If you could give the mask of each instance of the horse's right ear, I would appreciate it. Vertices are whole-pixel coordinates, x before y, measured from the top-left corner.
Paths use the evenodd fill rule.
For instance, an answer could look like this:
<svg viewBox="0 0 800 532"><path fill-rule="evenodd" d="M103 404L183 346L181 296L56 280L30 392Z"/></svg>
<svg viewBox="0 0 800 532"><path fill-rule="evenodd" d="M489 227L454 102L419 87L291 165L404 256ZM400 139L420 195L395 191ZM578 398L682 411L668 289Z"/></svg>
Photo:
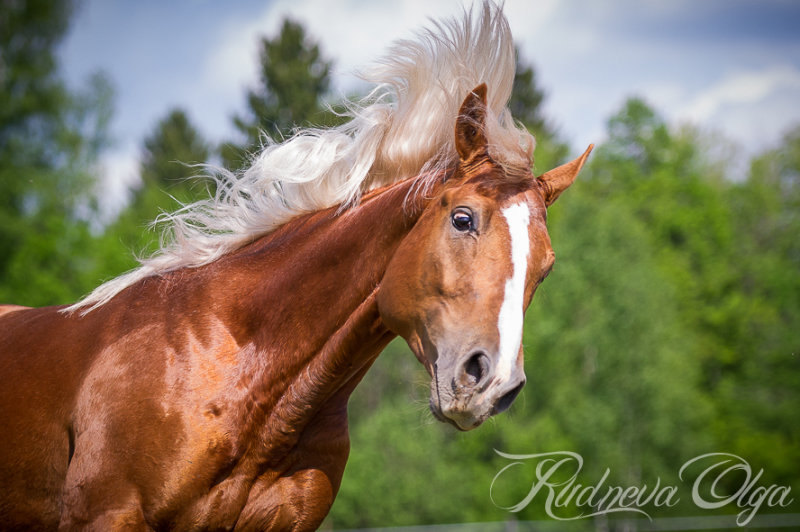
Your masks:
<svg viewBox="0 0 800 532"><path fill-rule="evenodd" d="M537 179L541 186L546 206L550 206L559 196L565 190L569 187L577 176L594 147L591 143L584 153L574 160L549 171L538 177Z"/></svg>
<svg viewBox="0 0 800 532"><path fill-rule="evenodd" d="M484 130L486 121L487 97L487 85L483 83L474 89L465 99L460 108L455 127L455 146L461 160L466 161L477 155L487 151L488 145Z"/></svg>

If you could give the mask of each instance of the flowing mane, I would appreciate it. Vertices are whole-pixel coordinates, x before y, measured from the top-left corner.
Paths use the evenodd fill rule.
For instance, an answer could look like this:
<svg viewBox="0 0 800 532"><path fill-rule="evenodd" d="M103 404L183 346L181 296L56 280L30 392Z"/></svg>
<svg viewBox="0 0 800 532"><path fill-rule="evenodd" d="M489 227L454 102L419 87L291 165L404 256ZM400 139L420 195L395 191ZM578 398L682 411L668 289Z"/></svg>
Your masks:
<svg viewBox="0 0 800 532"><path fill-rule="evenodd" d="M347 208L357 203L363 192L419 175L422 190L442 173L438 171L459 161L453 139L453 124L464 96L481 83L487 83L489 96L485 130L491 156L513 175L530 170L534 143L531 133L515 124L506 106L510 96L515 73L515 52L510 29L501 8L487 2L463 13L462 18L431 22L431 27L417 33L414 40L401 40L393 44L385 55L361 76L376 86L365 100L348 106L349 122L331 129L301 129L285 142L276 143L268 138L266 146L253 159L250 167L236 174L225 170L215 170L216 190L215 197L186 205L176 212L159 217L167 226L160 249L140 262L140 267L105 283L65 311L84 309L85 313L107 302L122 290L144 278L183 268L203 266L270 232L296 216L337 205Z"/></svg>

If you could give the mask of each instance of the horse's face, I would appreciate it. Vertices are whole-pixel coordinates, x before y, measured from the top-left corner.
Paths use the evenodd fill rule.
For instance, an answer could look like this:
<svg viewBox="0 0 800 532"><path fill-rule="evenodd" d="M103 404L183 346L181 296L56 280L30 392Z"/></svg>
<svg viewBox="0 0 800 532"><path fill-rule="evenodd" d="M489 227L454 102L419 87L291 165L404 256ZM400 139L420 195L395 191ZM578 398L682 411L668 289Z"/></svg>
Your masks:
<svg viewBox="0 0 800 532"><path fill-rule="evenodd" d="M438 196L431 201L393 257L382 280L378 300L381 316L388 327L403 337L432 376L430 408L438 419L449 422L462 430L474 429L487 418L508 408L525 383L522 344L523 315L538 285L552 268L555 258L545 224L546 208L573 180L588 154L538 178L528 175L511 179L488 156L482 129L485 117L485 85L481 85L464 101L456 127L456 144L462 163Z"/></svg>

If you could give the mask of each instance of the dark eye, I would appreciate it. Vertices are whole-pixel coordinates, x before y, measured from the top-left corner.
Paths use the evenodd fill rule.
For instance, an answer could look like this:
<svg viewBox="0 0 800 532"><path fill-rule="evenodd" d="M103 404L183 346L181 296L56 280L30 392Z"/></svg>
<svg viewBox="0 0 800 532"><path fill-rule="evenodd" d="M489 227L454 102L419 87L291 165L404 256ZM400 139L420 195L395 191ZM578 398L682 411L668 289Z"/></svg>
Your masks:
<svg viewBox="0 0 800 532"><path fill-rule="evenodd" d="M453 226L459 231L464 232L471 231L474 227L472 213L465 209L458 209L452 213L451 220Z"/></svg>

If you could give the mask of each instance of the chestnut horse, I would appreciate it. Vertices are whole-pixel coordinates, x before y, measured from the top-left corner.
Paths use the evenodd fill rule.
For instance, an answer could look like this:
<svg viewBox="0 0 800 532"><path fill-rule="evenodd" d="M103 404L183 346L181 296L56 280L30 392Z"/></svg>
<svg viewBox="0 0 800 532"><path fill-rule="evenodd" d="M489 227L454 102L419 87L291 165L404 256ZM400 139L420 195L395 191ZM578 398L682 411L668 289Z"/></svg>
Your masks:
<svg viewBox="0 0 800 532"><path fill-rule="evenodd" d="M349 452L347 405L349 396L384 347L396 335L402 336L431 376L430 408L437 418L465 431L509 407L525 382L521 341L524 311L555 260L545 224L546 209L574 180L588 154L536 178L529 171L503 163L491 136L495 115L484 83L468 93L450 125L451 164L366 191L355 203L295 215L247 242L230 247L203 263L137 274L85 304L69 308L0 307L0 417L4 437L0 453L0 527L27 529L170 529L303 530L318 527L334 501ZM494 25L505 21L494 12Z"/></svg>

